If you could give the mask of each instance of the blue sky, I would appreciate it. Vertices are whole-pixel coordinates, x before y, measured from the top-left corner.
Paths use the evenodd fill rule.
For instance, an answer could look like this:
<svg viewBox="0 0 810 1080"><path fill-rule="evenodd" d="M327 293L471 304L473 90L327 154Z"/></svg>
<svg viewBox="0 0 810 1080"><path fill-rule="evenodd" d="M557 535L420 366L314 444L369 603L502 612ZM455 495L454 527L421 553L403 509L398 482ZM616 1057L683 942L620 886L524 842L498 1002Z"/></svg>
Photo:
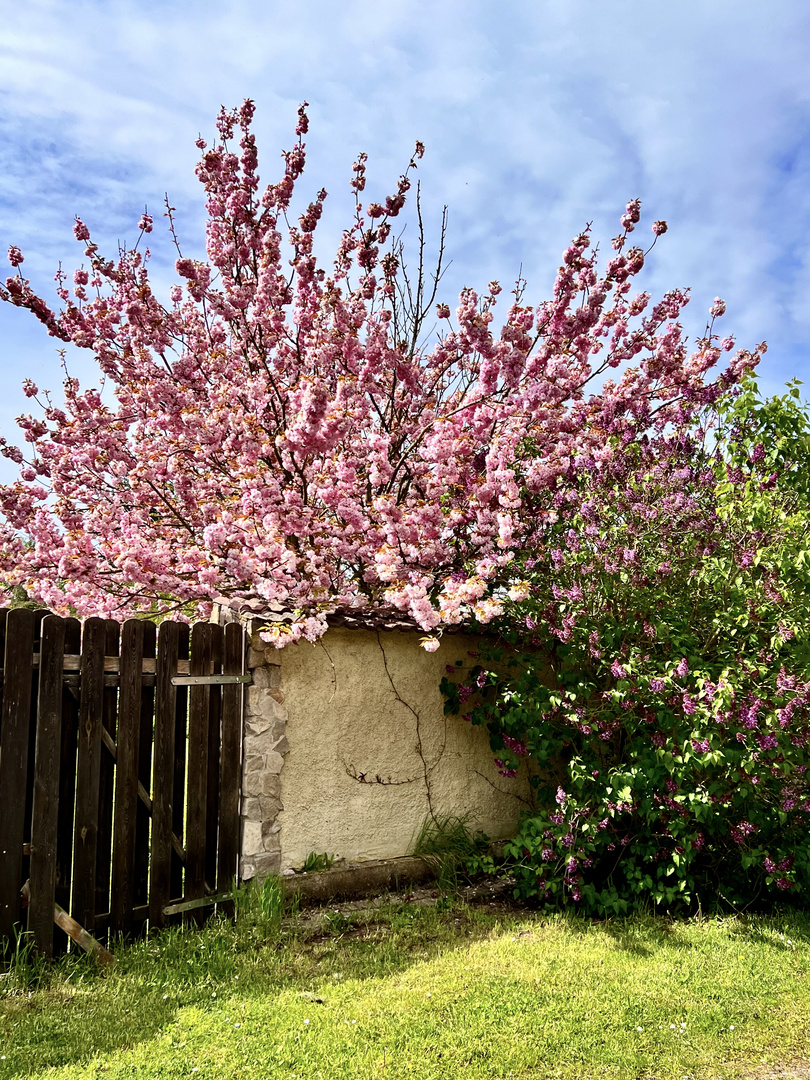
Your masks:
<svg viewBox="0 0 810 1080"><path fill-rule="evenodd" d="M451 302L462 285L482 287L493 277L509 285L522 265L529 303L547 297L562 250L587 221L605 250L627 198L643 199L644 234L655 217L671 226L650 260L643 282L656 294L675 286L692 286L687 327L699 333L716 294L729 304L721 329L746 346L766 338L770 348L759 374L765 390L776 392L788 378L810 376L810 272L807 240L810 218L810 11L804 0L682 0L677 4L620 0L433 0L258 2L63 0L5 1L0 22L0 247L19 244L31 282L50 299L58 261L71 271L82 261L70 227L78 213L104 251L135 239L135 225L146 204L158 219L151 241L155 277L168 288L173 260L159 217L163 193L170 193L187 253L200 253L203 221L201 190L194 176L197 134L211 138L217 108L251 97L257 102L256 130L264 179L277 178L280 150L292 143L297 103L310 101L306 192L330 191L323 235L335 239L347 218L350 167L358 150L369 153L369 195L388 194L418 138L428 147L420 169L426 218L435 224L445 203L450 217L444 298ZM14 417L28 406L19 385L26 375L59 394L61 375L55 343L29 314L0 304L0 433L15 442ZM69 355L70 370L92 385L92 362Z"/></svg>

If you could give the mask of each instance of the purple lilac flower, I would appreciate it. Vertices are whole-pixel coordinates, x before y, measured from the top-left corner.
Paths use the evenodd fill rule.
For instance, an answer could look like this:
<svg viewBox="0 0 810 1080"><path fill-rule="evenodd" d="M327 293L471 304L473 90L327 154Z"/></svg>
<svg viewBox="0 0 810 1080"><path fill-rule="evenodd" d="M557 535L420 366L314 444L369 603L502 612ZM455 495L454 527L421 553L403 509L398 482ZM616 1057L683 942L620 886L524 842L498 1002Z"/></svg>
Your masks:
<svg viewBox="0 0 810 1080"><path fill-rule="evenodd" d="M746 838L756 832L756 827L747 821L741 821L736 827L732 827L730 831L733 840L738 844L743 844Z"/></svg>
<svg viewBox="0 0 810 1080"><path fill-rule="evenodd" d="M506 778L515 778L517 775L517 770L508 766L501 758L495 758L495 763L499 773Z"/></svg>
<svg viewBox="0 0 810 1080"><path fill-rule="evenodd" d="M518 756L527 756L529 753L528 749L523 742L503 733L502 738L505 746Z"/></svg>

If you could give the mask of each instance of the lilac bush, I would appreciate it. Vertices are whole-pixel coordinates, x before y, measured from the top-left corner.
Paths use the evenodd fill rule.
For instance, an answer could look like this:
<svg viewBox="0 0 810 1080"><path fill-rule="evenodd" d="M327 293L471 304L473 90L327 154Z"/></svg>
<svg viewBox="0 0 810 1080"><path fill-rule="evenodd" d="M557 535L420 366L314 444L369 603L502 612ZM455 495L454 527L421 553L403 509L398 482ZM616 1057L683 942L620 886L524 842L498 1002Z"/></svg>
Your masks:
<svg viewBox="0 0 810 1080"><path fill-rule="evenodd" d="M679 428L627 443L604 464L561 479L543 512L547 522L541 541L515 558L499 639L490 638L471 670L443 680L447 710L488 728L500 772L508 779L529 761L536 805L524 814L517 834L506 849L518 894L550 904L570 903L596 916L624 912L647 902L671 909L719 900L737 906L774 897L801 897L810 882L810 787L807 780L810 706L808 497L810 421L795 386L783 397L761 402L752 381Z"/></svg>

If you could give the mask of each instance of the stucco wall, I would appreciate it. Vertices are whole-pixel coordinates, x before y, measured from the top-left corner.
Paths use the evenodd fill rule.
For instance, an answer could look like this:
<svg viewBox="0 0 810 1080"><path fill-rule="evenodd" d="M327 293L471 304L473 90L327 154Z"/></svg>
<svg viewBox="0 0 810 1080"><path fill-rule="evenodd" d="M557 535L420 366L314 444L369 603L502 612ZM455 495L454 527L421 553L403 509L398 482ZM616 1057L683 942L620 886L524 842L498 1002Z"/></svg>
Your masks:
<svg viewBox="0 0 810 1080"><path fill-rule="evenodd" d="M497 774L485 729L471 727L459 717L444 717L439 684L446 666L460 659L468 666L475 639L464 635L446 635L438 652L429 655L418 644L419 634L335 627L315 646L305 642L279 651L254 648L250 654L255 684L248 691L245 744L243 877L302 866L309 852L328 852L350 862L406 855L432 806L435 813L471 814L473 824L495 839L510 835L527 792L526 777L511 781Z"/></svg>

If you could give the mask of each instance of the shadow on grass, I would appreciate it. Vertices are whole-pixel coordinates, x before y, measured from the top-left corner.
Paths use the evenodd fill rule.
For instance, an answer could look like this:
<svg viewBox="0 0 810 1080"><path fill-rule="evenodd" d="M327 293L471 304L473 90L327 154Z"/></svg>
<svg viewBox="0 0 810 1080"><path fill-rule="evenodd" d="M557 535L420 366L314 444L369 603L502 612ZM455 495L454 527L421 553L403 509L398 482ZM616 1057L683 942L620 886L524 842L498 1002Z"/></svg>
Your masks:
<svg viewBox="0 0 810 1080"><path fill-rule="evenodd" d="M45 1068L85 1064L95 1055L105 1056L151 1039L172 1026L182 1009L192 1007L205 1011L224 1007L237 1009L241 1001L291 988L307 991L335 975L358 980L386 978L406 971L409 967L468 946L508 927L516 919L458 907L443 911L406 904L391 911L377 909L365 918L333 919L316 928L291 927L282 932L256 921L236 924L215 918L201 928L169 929L140 941L115 946L116 967L104 971L86 956L69 956L49 965L35 958L0 981L0 1042L6 1059L0 1059L0 1078L35 1075Z"/></svg>

